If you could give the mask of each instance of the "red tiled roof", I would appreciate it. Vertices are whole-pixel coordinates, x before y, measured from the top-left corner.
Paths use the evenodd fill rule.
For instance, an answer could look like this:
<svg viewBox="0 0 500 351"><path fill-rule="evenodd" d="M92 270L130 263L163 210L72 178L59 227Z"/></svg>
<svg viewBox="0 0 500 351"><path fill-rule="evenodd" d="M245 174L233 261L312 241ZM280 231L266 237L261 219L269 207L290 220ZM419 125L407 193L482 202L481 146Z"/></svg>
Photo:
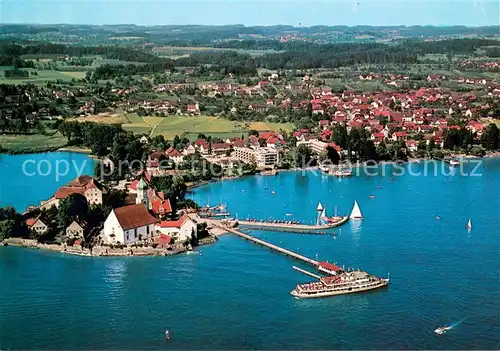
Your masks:
<svg viewBox="0 0 500 351"><path fill-rule="evenodd" d="M266 139L266 140L271 137L276 135L275 134L274 132L266 131L262 131L264 132L259 132L259 138Z"/></svg>
<svg viewBox="0 0 500 351"><path fill-rule="evenodd" d="M216 143L212 144L212 146L213 151L215 149L228 149L230 148L230 144L226 143Z"/></svg>
<svg viewBox="0 0 500 351"><path fill-rule="evenodd" d="M86 189L83 187L71 187L63 186L58 189L54 195L56 199L64 199L73 194L81 194L83 195Z"/></svg>
<svg viewBox="0 0 500 351"><path fill-rule="evenodd" d="M175 221L161 221L157 226L161 227L162 228L180 228L185 221L189 219L190 218L186 215L183 215L181 218Z"/></svg>
<svg viewBox="0 0 500 351"><path fill-rule="evenodd" d="M136 204L134 205L126 206L114 209L115 214L121 226L124 230L127 230L144 226L158 222L158 220L149 213L144 204Z"/></svg>
<svg viewBox="0 0 500 351"><path fill-rule="evenodd" d="M341 150L341 147L334 143L335 142L331 142L326 145L333 148L338 152L342 151Z"/></svg>
<svg viewBox="0 0 500 351"><path fill-rule="evenodd" d="M26 221L27 226L30 227L31 227L37 222L38 218L28 218Z"/></svg>
<svg viewBox="0 0 500 351"><path fill-rule="evenodd" d="M182 156L182 154L177 150L172 147L171 146L168 150L167 148L166 154L171 157L175 157Z"/></svg>
<svg viewBox="0 0 500 351"><path fill-rule="evenodd" d="M156 200L152 201L152 209L155 214L161 214L170 213L172 212L172 208L169 200L168 199L166 200Z"/></svg>
<svg viewBox="0 0 500 351"><path fill-rule="evenodd" d="M172 239L173 238L169 236L164 234L162 234L156 239L156 243L160 245L164 244L169 245L171 243Z"/></svg>
<svg viewBox="0 0 500 351"><path fill-rule="evenodd" d="M76 178L67 184L67 186L74 187L85 187L88 183L92 181L93 179L91 176L87 175L83 175Z"/></svg>

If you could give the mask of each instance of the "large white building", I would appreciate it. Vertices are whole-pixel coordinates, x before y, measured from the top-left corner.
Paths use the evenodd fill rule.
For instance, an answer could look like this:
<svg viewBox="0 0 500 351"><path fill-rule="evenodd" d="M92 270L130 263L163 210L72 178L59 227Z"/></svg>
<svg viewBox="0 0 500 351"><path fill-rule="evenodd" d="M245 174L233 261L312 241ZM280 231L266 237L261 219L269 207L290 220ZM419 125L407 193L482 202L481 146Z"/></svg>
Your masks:
<svg viewBox="0 0 500 351"><path fill-rule="evenodd" d="M298 141L296 145L297 147L301 145L305 145L306 146L313 152L317 154L319 154L329 146L333 147L336 151L340 153L341 150L340 147L333 143L328 143L321 141L317 139L310 139L308 140Z"/></svg>
<svg viewBox="0 0 500 351"><path fill-rule="evenodd" d="M47 209L53 206L59 207L60 201L73 194L80 194L85 197L89 205L96 204L102 204L104 195L106 195L107 191L97 180L90 176L86 175L83 175L76 178L66 185L59 188L53 197L46 201L42 201L41 204L40 209Z"/></svg>
<svg viewBox="0 0 500 351"><path fill-rule="evenodd" d="M196 222L186 215L183 215L179 220L173 221L162 221L156 224L155 227L156 231L162 234L169 236L177 241L183 242L191 239L193 234L196 236L197 234L197 226Z"/></svg>
<svg viewBox="0 0 500 351"><path fill-rule="evenodd" d="M233 156L237 159L246 163L256 163L259 167L271 166L276 166L279 162L279 152L275 148L267 147L247 148L249 147L239 147L234 149L234 153Z"/></svg>
<svg viewBox="0 0 500 351"><path fill-rule="evenodd" d="M106 243L111 244L123 244L127 245L142 240L150 239L155 236L155 225L158 221L155 217L151 215L143 202L138 204L126 206L114 209L111 212L104 223L103 238Z"/></svg>

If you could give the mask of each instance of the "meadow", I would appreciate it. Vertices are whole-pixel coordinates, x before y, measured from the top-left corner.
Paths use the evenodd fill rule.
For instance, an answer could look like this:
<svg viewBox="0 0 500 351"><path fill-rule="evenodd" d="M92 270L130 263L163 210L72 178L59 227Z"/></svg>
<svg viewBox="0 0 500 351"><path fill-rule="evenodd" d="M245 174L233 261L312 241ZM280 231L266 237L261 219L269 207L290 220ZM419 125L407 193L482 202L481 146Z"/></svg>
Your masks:
<svg viewBox="0 0 500 351"><path fill-rule="evenodd" d="M50 135L35 134L27 135L22 135L6 134L0 135L0 144L2 148L7 150L12 153L42 152L63 147L67 144L67 138L62 135L58 132Z"/></svg>
<svg viewBox="0 0 500 351"><path fill-rule="evenodd" d="M172 139L177 135L186 137L190 139L195 139L201 133L214 137L225 138L239 136L246 134L249 130L266 131L274 131L283 130L289 132L293 130L294 126L290 123L252 122L247 123L235 121L231 121L222 118L207 116L182 116L172 115L164 117L153 117L149 116L141 117L134 113L117 113L113 114L101 114L75 118L71 119L82 122L85 121L96 123L115 124L121 124L123 129L138 134L146 134L151 136L162 135L167 139Z"/></svg>
<svg viewBox="0 0 500 351"><path fill-rule="evenodd" d="M86 72L70 71L41 70L37 70L38 75L31 75L25 78L6 79L0 69L0 84L25 84L30 83L40 85L46 84L48 81L52 81L61 80L67 82L71 81L71 79L80 79L85 77ZM34 71L33 69L21 69L23 70Z"/></svg>

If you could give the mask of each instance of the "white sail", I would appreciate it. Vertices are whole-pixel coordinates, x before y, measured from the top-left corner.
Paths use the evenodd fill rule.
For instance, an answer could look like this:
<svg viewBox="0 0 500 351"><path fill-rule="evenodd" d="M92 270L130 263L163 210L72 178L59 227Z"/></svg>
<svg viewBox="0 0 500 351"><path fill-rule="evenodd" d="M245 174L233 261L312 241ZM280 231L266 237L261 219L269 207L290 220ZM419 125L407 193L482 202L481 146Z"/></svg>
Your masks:
<svg viewBox="0 0 500 351"><path fill-rule="evenodd" d="M324 219L328 218L326 216L326 209L323 209L322 213L321 211L320 219Z"/></svg>
<svg viewBox="0 0 500 351"><path fill-rule="evenodd" d="M319 202L317 207L317 211L319 212L323 211L324 208L323 207L321 203L322 202Z"/></svg>
<svg viewBox="0 0 500 351"><path fill-rule="evenodd" d="M467 224L467 228L470 229L472 228L471 219L469 219Z"/></svg>
<svg viewBox="0 0 500 351"><path fill-rule="evenodd" d="M355 201L352 211L350 215L350 219L362 219L363 217L359 207L357 201Z"/></svg>

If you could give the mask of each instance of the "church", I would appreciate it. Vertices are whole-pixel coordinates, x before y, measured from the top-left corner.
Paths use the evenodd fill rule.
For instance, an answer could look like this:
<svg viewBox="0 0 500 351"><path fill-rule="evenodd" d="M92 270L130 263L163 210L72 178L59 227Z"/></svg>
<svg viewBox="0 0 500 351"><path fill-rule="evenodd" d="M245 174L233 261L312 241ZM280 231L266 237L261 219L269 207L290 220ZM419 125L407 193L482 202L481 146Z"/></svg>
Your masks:
<svg viewBox="0 0 500 351"><path fill-rule="evenodd" d="M149 187L142 177L137 186L136 204L121 207L113 209L104 222L103 239L106 244L123 244L127 245L143 240L152 239L155 235L155 225L159 220L150 213L150 208L151 204L149 200L148 191Z"/></svg>

